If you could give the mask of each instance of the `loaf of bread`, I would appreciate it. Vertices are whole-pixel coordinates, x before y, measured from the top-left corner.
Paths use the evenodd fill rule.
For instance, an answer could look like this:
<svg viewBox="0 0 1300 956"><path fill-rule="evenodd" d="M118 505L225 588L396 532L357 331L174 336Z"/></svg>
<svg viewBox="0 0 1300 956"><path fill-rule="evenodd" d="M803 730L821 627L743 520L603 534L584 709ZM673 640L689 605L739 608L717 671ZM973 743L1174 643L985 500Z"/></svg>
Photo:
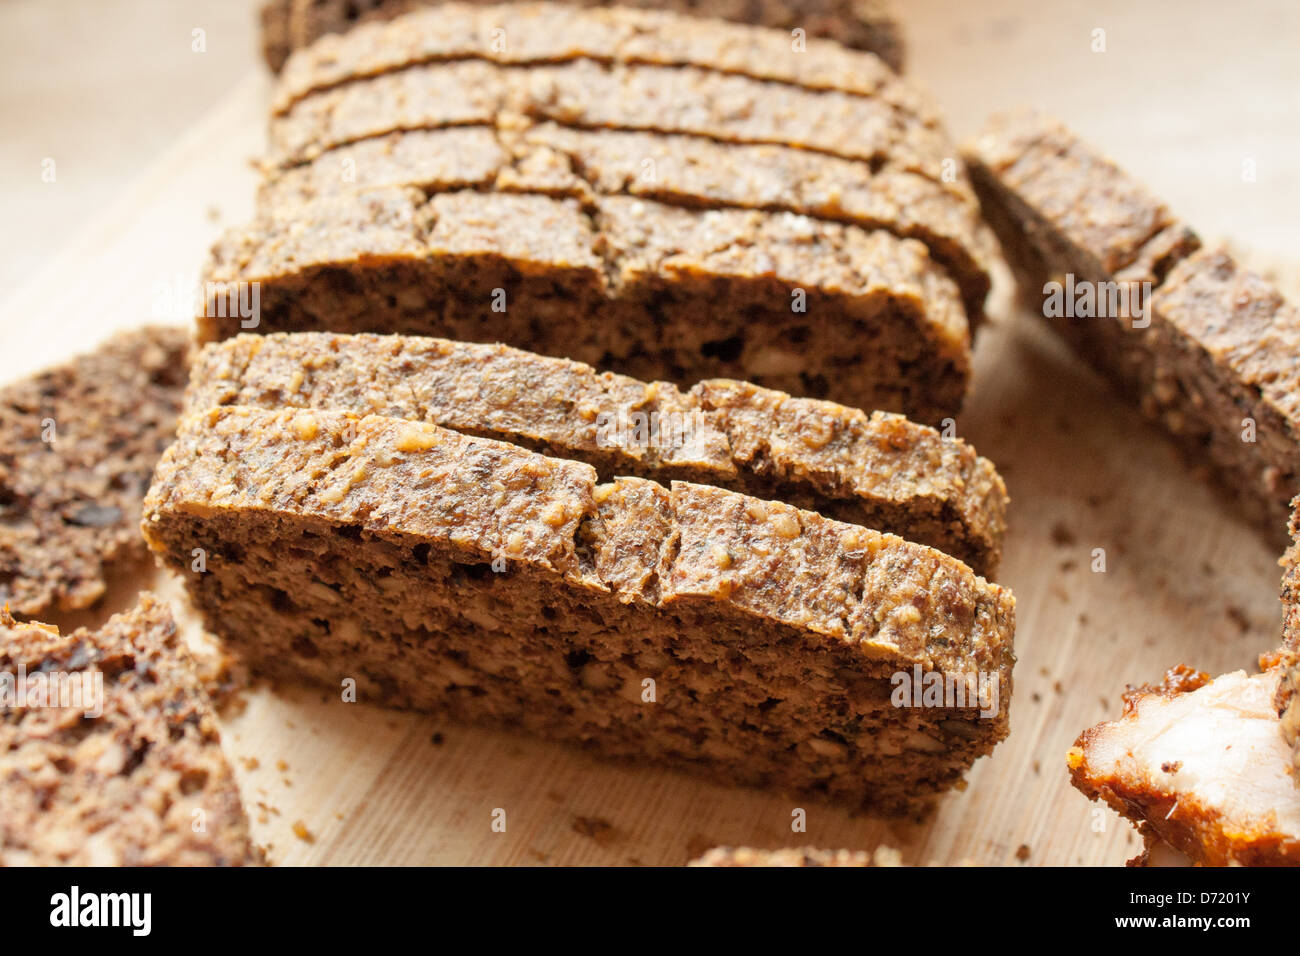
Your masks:
<svg viewBox="0 0 1300 956"><path fill-rule="evenodd" d="M90 354L0 389L0 607L8 605L15 614L31 615L89 607L106 591L106 574L114 567L143 559L146 551L138 531L141 503L154 466L173 435L185 385L189 331L157 327L119 335Z"/></svg>
<svg viewBox="0 0 1300 956"><path fill-rule="evenodd" d="M247 822L208 699L166 607L146 593L135 610L112 617L102 628L62 635L53 627L18 622L0 610L0 680L4 717L0 725L0 866L244 865L261 863L261 854L250 841Z"/></svg>
<svg viewBox="0 0 1300 956"><path fill-rule="evenodd" d="M1198 469L1208 465L1220 486L1245 512L1277 535L1285 525L1290 502L1300 489L1300 314L1268 281L1241 268L1226 252L1202 249L1195 233L1138 183L1055 121L1030 114L996 118L967 150L977 191L1026 292L1068 342L1181 445ZM1073 284L1083 311L1063 300Z"/></svg>
<svg viewBox="0 0 1300 956"><path fill-rule="evenodd" d="M802 30L806 36L827 38L851 47L875 53L894 70L902 71L904 60L904 42L891 5L885 0L695 0L620 0L619 6L669 10L701 16L778 28L788 31ZM437 0L266 0L261 11L264 56L274 72L281 70L290 54L327 35L346 32L359 24L392 19L419 7L433 5ZM569 0L579 6L604 6L609 0Z"/></svg>
<svg viewBox="0 0 1300 956"><path fill-rule="evenodd" d="M1068 757L1072 783L1091 799L1099 799L1138 825L1147 839L1158 838L1201 865L1300 865L1300 792L1288 774L1292 753L1280 734L1274 699L1281 672L1277 667L1251 676L1240 670L1211 680L1205 673L1175 667L1161 685L1141 687L1126 693L1123 716L1082 733Z"/></svg>
<svg viewBox="0 0 1300 956"><path fill-rule="evenodd" d="M631 476L600 484L594 467L405 419L331 411L227 406L189 414L157 471L145 508L144 533L154 551L182 574L209 628L271 678L305 679L373 703L431 711L571 742L606 756L661 762L736 784L763 785L893 812L919 811L1005 736L1013 657L1014 598L947 555L899 538L720 488L675 480L670 487ZM203 571L193 571L195 548L205 557Z"/></svg>
<svg viewBox="0 0 1300 956"><path fill-rule="evenodd" d="M434 334L470 341L497 341L638 377L686 384L718 375L937 424L958 411L968 382L970 333L988 290L993 244L961 165L926 99L871 56L821 41L799 52L781 32L657 12L531 4L492 7L449 3L330 39L294 58L279 84L257 214L218 242L208 266L200 338L210 342L251 328L233 300L254 287L258 294L255 330Z"/></svg>
<svg viewBox="0 0 1300 956"><path fill-rule="evenodd" d="M186 406L197 411L228 404L266 408L318 408L431 422L460 432L510 442L544 454L588 462L603 482L626 476L705 483L781 501L837 519L896 534L947 552L987 577L994 577L1001 552L1007 504L1006 486L992 465L963 442L893 414L864 412L817 400L797 398L737 381L710 379L685 392L666 382L645 383L577 363L509 348L416 337L298 333L238 337L208 346L197 356Z"/></svg>

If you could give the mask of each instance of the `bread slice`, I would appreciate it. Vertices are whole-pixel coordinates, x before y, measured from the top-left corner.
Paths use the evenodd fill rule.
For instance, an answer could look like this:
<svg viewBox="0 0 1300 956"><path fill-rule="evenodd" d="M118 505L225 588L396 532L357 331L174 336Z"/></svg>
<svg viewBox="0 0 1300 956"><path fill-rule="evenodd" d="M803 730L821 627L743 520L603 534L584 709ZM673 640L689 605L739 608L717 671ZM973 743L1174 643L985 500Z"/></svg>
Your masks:
<svg viewBox="0 0 1300 956"><path fill-rule="evenodd" d="M687 865L693 867L888 867L901 866L901 855L890 847L880 846L872 853L864 851L838 850L823 850L809 847L767 850L744 847L714 847Z"/></svg>
<svg viewBox="0 0 1300 956"><path fill-rule="evenodd" d="M145 593L134 610L112 617L102 628L63 635L47 625L19 623L0 610L0 689L5 693L0 730L0 866L246 865L262 862L250 839L246 819L230 768L221 752L219 733L209 702L166 606Z"/></svg>
<svg viewBox="0 0 1300 956"><path fill-rule="evenodd" d="M893 70L902 71L904 60L904 42L892 6L885 0L799 0L795 3L764 0L756 3L745 0L623 0L618 6L670 10L706 17L779 28L789 32L801 29L807 37L823 37L845 45L877 54ZM322 36L347 32L359 24L390 20L417 8L434 5L437 0L268 0L262 10L264 56L273 71L280 71L291 52L309 46ZM570 0L580 6L605 6L607 0Z"/></svg>
<svg viewBox="0 0 1300 956"><path fill-rule="evenodd" d="M388 133L333 148L310 161L286 167L269 166L258 198L262 208L290 208L339 195L388 187L415 187L425 195L469 189L542 194L593 205L599 196L631 196L691 209L744 209L791 213L916 239L957 284L968 315L980 315L990 287L990 264L996 256L971 194L889 162L878 166L785 145L721 143L706 137L608 129L573 128L548 121L529 122L521 118L505 129L490 125L466 125Z"/></svg>
<svg viewBox="0 0 1300 956"><path fill-rule="evenodd" d="M837 519L896 534L952 554L986 577L994 577L1000 556L1007 501L1005 485L992 465L961 441L894 415L861 411L728 380L708 380L685 392L666 382L645 383L583 365L505 347L417 337L300 333L237 337L205 348L196 359L186 406L195 412L219 406L318 408L426 421L465 433L510 442L544 454L588 462L605 482L619 475L706 483L795 505Z"/></svg>
<svg viewBox="0 0 1300 956"><path fill-rule="evenodd" d="M407 420L324 411L223 407L188 416L155 475L142 526L153 550L182 574L209 627L271 677L309 680L374 703L432 711L576 743L606 756L653 760L733 783L768 786L891 811L918 811L1004 736L1012 665L1013 597L930 547L708 485L623 478L601 485L593 467ZM205 571L192 572L196 547L205 557Z"/></svg>
<svg viewBox="0 0 1300 956"><path fill-rule="evenodd" d="M972 175L986 211L1026 291L1073 347L1181 445L1198 467L1208 465L1220 486L1246 513L1275 532L1283 528L1291 500L1300 489L1300 313L1265 280L1240 267L1226 252L1202 249L1195 233L1138 183L1055 121L1030 114L995 118L968 149ZM1145 309L1075 318L1056 306L1068 285L1049 291L1045 284L1068 277L1082 290L1145 290Z"/></svg>
<svg viewBox="0 0 1300 956"><path fill-rule="evenodd" d="M1290 752L1282 737L1273 703L1279 677L1277 668L1253 675L1238 671L1210 680L1207 674L1175 667L1161 685L1140 687L1125 694L1124 713L1118 720L1100 724L1081 735L1068 756L1072 783L1091 799L1098 799L1137 824L1145 835L1158 837L1197 863L1208 865L1300 865L1300 792L1289 777Z"/></svg>
<svg viewBox="0 0 1300 956"><path fill-rule="evenodd" d="M1290 772L1300 787L1300 500L1294 502L1289 527L1292 543L1280 562L1282 566L1281 597L1284 612L1281 644L1275 662L1280 672L1275 703L1280 720L1283 738L1291 749Z"/></svg>
<svg viewBox="0 0 1300 956"><path fill-rule="evenodd" d="M958 412L969 379L971 326L981 317L994 252L968 180L928 101L871 56L825 43L812 55L779 32L655 12L520 4L439 6L335 37L296 57L281 80L256 216L221 239L208 264L200 339L211 342L246 330L433 334L470 341L496 341L678 386L719 375L938 424ZM254 322L235 305L256 293Z"/></svg>
<svg viewBox="0 0 1300 956"><path fill-rule="evenodd" d="M683 385L712 375L738 378L797 394L831 398L858 407L896 411L935 425L959 408L969 376L969 333L957 290L918 243L885 233L782 214L729 210L700 213L624 197L602 197L596 223L574 200L466 191L436 195L426 203L415 191L392 190L301 207L228 236L215 250L208 277L216 290L199 330L203 341L213 341L238 331L240 322L211 316L237 314L224 301L253 286L260 296L260 332L318 330L440 335L470 341L498 340L545 354L561 355L643 379L666 378Z"/></svg>
<svg viewBox="0 0 1300 956"><path fill-rule="evenodd" d="M144 558L146 551L138 531L141 502L157 458L172 439L186 381L189 333L185 329L153 327L118 335L90 354L0 389L0 604L23 616L84 608L95 602L106 590L105 575L114 565Z"/></svg>

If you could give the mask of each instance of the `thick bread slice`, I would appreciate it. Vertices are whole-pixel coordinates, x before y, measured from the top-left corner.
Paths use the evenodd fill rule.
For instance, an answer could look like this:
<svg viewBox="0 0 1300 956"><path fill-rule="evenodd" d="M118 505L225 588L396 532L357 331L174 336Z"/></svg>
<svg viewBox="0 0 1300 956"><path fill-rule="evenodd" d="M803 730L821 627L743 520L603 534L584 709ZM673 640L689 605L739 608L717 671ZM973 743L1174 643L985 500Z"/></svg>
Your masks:
<svg viewBox="0 0 1300 956"><path fill-rule="evenodd" d="M166 606L145 593L134 610L113 617L97 631L83 629L64 636L46 625L19 623L0 611L0 672L6 679L0 734L0 866L248 865L262 862L251 842L246 818L230 768L221 751L219 734L213 712Z"/></svg>
<svg viewBox="0 0 1300 956"><path fill-rule="evenodd" d="M1006 487L991 464L963 442L894 415L861 411L728 380L709 380L684 393L668 382L645 383L569 361L508 348L418 337L302 333L239 337L206 347L196 359L186 405L192 412L225 405L314 408L426 421L465 433L509 442L552 456L584 461L596 468L601 481L622 475L712 484L783 502L927 544L959 558L985 577L993 577L1000 554L1007 502Z"/></svg>
<svg viewBox="0 0 1300 956"><path fill-rule="evenodd" d="M630 195L693 209L732 208L787 212L874 229L921 241L959 285L968 315L979 316L989 290L993 245L974 201L924 177L889 164L877 170L864 163L778 145L735 145L700 137L600 129L576 129L546 122L534 125L522 120L511 127L465 126L394 133L332 149L308 163L281 170L271 169L258 197L261 207L294 206L330 196L392 186L416 187L428 195L468 188L565 196L591 203L596 195Z"/></svg>
<svg viewBox="0 0 1300 956"><path fill-rule="evenodd" d="M868 163L890 163L941 183L956 160L941 129L902 112L880 99L835 91L810 91L784 84L695 67L667 67L622 63L606 65L584 59L562 64L517 66L470 60L411 67L310 95L270 122L270 165L284 167L314 159L327 150L391 132L490 122L503 112L580 127L686 134L726 143L784 145Z"/></svg>
<svg viewBox="0 0 1300 956"><path fill-rule="evenodd" d="M177 328L152 327L114 337L92 353L0 389L0 604L23 616L85 608L106 591L106 575L115 564L142 560L146 552L138 532L140 505L157 458L172 439L186 381L189 331Z"/></svg>
<svg viewBox="0 0 1300 956"><path fill-rule="evenodd" d="M437 194L426 203L417 190L387 189L268 211L252 226L229 235L216 248L206 276L211 294L200 325L200 339L211 342L240 331L233 302L247 288L259 290L259 332L315 330L431 334L472 341L498 340L544 354L561 355L643 379L666 378L683 385L716 376L748 380L794 394L833 399L855 407L895 411L931 425L956 414L969 377L969 331L957 288L914 239L782 213L736 210L691 211L629 197L598 197L592 214L572 200L471 190Z"/></svg>
<svg viewBox="0 0 1300 956"><path fill-rule="evenodd" d="M1300 865L1300 794L1287 773L1291 755L1281 736L1273 703L1279 675L1276 669L1250 676L1241 670L1210 680L1207 675L1184 668L1171 669L1162 686L1139 688L1126 693L1123 716L1082 733L1068 757L1073 784L1091 799L1103 799L1110 807L1196 862L1205 865Z"/></svg>
<svg viewBox="0 0 1300 956"><path fill-rule="evenodd" d="M1200 249L1196 235L1135 181L1056 122L1034 115L996 118L968 149L973 177L987 213L1026 289L1038 305L1048 293L1045 283L1068 276L1094 290L1098 282L1149 291L1145 314L1115 313L1091 317L1054 316L1051 323L1093 365L1178 442L1197 466L1208 464L1220 487L1254 518L1275 531L1283 528L1291 499L1300 491L1300 313L1263 279L1239 267L1227 253Z"/></svg>
<svg viewBox="0 0 1300 956"><path fill-rule="evenodd" d="M285 71L275 101L278 113L312 91L416 64L478 56L508 63L557 62L583 57L607 61L612 58L663 65L704 65L726 71L817 88L838 88L895 98L913 109L923 105L914 92L895 77L899 64L896 26L881 0L798 0L797 4L759 0L632 0L610 9L585 11L575 16L564 8L571 4L440 4L393 22L369 25L313 43L320 34L344 31L290 25L292 48L314 45L295 56ZM883 25L856 36L887 36L884 63L869 53L845 48L865 46L843 36L841 25L852 18ZM392 20L418 4L381 0L384 20ZM728 23L679 16L674 10L738 22ZM781 30L759 29L739 24L745 21ZM293 0L318 7L321 0ZM799 28L812 40L792 35ZM576 6L605 6L585 0ZM665 11L627 9L665 7Z"/></svg>
<svg viewBox="0 0 1300 956"><path fill-rule="evenodd" d="M1015 600L948 556L901 539L714 487L626 478L599 485L594 468L422 423L332 412L231 407L190 415L157 471L142 526L153 549L182 573L209 626L266 673L337 687L351 678L361 699L528 730L612 756L655 760L735 783L771 786L894 811L917 810L1006 734ZM895 693L915 673L928 683L947 681L954 694L907 700ZM205 572L190 572L196 546L207 554ZM983 678L983 702L965 683Z"/></svg>

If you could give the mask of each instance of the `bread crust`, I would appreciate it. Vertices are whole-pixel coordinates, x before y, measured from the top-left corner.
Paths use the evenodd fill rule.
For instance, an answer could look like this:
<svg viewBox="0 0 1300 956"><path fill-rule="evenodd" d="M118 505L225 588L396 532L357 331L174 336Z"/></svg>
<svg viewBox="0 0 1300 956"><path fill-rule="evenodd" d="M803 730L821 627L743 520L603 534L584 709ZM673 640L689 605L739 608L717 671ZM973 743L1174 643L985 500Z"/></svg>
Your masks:
<svg viewBox="0 0 1300 956"><path fill-rule="evenodd" d="M879 56L891 69L901 72L904 62L904 41L891 4L883 0L761 0L757 4L748 0L624 0L619 6L653 10L658 8L705 17L790 30L802 28L809 37L824 38ZM265 56L273 71L280 72L289 53L309 46L323 36L345 33L359 25L390 20L423 6L431 6L434 0L307 0L268 0L262 11ZM604 0L573 0L577 6L597 7L606 5Z"/></svg>
<svg viewBox="0 0 1300 956"><path fill-rule="evenodd" d="M645 383L583 365L505 347L416 337L298 333L238 337L208 346L198 355L185 404L194 411L220 406L317 408L427 421L465 433L509 442L549 455L588 462L604 481L623 475L704 483L795 504L831 517L907 537L955 556L989 579L996 575L1008 501L1005 485L993 466L963 442L895 415L864 412L730 380L707 380L685 392L666 382Z"/></svg>
<svg viewBox="0 0 1300 956"><path fill-rule="evenodd" d="M1300 314L1270 283L1238 265L1227 252L1202 248L1197 235L1139 183L1054 120L1031 114L997 117L967 149L973 178L987 215L1036 309L1041 307L1046 283L1069 274L1085 282L1144 288L1150 292L1142 326L1135 316L1051 317L1052 324L1078 352L1178 443L1194 467L1207 473L1240 510L1274 535L1286 524L1291 499L1300 491L1300 381Z"/></svg>

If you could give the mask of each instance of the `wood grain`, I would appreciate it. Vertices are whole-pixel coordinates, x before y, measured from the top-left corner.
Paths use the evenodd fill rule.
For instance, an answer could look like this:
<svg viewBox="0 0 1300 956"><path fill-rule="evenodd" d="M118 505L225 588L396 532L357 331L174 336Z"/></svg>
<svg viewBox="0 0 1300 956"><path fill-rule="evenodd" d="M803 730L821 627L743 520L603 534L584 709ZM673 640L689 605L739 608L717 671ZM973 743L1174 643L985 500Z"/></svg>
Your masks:
<svg viewBox="0 0 1300 956"><path fill-rule="evenodd" d="M973 769L966 791L949 794L926 823L853 817L834 807L707 784L653 767L602 764L570 749L334 700L303 688L256 689L223 729L257 837L278 864L679 864L714 844L900 847L908 863L1120 864L1140 848L1129 825L1089 803L1068 785L1063 755L1080 729L1117 713L1124 685L1153 679L1179 661L1216 673L1252 665L1257 654L1275 643L1280 617L1276 545L1245 526L1197 481L1163 438L1115 400L1034 318L1016 311L1003 274L976 355L976 388L958 430L1001 467L1014 499L1002 578L1018 595L1017 667L1009 739ZM997 0L978 6L926 2L906 5L916 75L933 88L958 131L971 132L988 110L1032 100L1057 112L1157 187L1186 217L1280 262L1287 284L1299 271L1286 255L1300 211L1292 164L1300 131L1279 119L1294 114L1300 69L1282 54L1295 13L1279 3L1260 3L1216 32L1199 21L1171 36L1170 12L1220 23L1221 4L1060 4L1047 23L1039 5ZM256 71L236 80L231 92L48 262L0 303L0 349L8 379L87 349L114 329L157 319L161 283L194 283L204 252L223 226L250 214L254 181L247 160L261 152L268 82ZM129 603L138 585L154 586L178 608L190 639L204 640L176 581L148 569L122 569L107 604L74 624ZM1085 52L1093 22L1104 23L1111 41L1110 61ZM1258 181L1242 183L1239 160L1247 151L1259 163ZM807 809L807 833L790 832L794 807ZM492 832L492 813L506 811L506 833ZM1092 571L1094 549L1105 549L1106 571Z"/></svg>

